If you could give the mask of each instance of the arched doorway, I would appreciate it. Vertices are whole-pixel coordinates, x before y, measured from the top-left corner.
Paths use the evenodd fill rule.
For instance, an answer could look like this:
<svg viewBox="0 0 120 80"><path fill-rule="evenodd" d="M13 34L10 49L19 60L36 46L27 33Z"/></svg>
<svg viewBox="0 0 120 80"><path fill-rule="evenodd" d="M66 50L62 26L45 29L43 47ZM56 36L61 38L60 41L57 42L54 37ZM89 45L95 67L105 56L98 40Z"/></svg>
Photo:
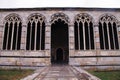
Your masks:
<svg viewBox="0 0 120 80"><path fill-rule="evenodd" d="M55 22L51 24L51 62L52 64L56 63L54 64L64 63L62 64L68 63L69 59L69 46L68 42L69 44L68 35L68 25L69 24L65 23L65 21L61 19L57 19L59 20L53 21Z"/></svg>
<svg viewBox="0 0 120 80"><path fill-rule="evenodd" d="M56 50L56 62L59 63L63 63L64 59L64 54L62 53L64 53L63 49L59 48Z"/></svg>

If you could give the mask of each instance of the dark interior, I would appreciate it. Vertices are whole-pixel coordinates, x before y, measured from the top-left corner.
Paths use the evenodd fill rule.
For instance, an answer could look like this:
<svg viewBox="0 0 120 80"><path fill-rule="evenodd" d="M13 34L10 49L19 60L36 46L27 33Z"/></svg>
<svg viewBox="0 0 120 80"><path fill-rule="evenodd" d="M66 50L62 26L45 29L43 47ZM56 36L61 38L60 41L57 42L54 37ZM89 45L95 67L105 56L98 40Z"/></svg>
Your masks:
<svg viewBox="0 0 120 80"><path fill-rule="evenodd" d="M64 58L63 52L64 51L60 48L59 47L56 51L56 61L57 63L61 63L65 60L64 59L63 56Z"/></svg>
<svg viewBox="0 0 120 80"><path fill-rule="evenodd" d="M67 24L63 21L60 19L58 19L58 20L54 22L51 26L51 61L53 65L54 63L56 64L63 63L61 64L68 63L69 59L69 52L68 37L68 24Z"/></svg>

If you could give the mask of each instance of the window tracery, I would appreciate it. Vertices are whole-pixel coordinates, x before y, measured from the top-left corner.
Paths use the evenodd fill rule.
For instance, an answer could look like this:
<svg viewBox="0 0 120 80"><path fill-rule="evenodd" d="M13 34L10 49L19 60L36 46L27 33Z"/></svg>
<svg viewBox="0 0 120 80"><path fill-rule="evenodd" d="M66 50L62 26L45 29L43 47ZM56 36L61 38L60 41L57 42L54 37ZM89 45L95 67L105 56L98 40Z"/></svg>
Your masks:
<svg viewBox="0 0 120 80"><path fill-rule="evenodd" d="M44 50L45 44L45 24L44 20L45 22L45 17L40 14L36 14L38 13L31 15L28 19L27 33L26 46L26 50Z"/></svg>
<svg viewBox="0 0 120 80"><path fill-rule="evenodd" d="M77 14L75 17L74 29L75 31L74 30L75 34L74 32L75 36L75 50L89 50L94 49L94 32L93 25L93 21L92 17L85 13L80 13L82 14Z"/></svg>
<svg viewBox="0 0 120 80"><path fill-rule="evenodd" d="M119 49L118 37L117 28L117 22L118 22L116 18L112 15L108 14L106 14L102 16L99 21L99 28L100 42L100 48L103 49L108 49L106 50L114 49L112 50L116 49Z"/></svg>
<svg viewBox="0 0 120 80"><path fill-rule="evenodd" d="M22 27L22 23L20 17L16 14L11 14L6 17L5 18L4 34L3 43L3 50L19 50L20 49L21 35Z"/></svg>

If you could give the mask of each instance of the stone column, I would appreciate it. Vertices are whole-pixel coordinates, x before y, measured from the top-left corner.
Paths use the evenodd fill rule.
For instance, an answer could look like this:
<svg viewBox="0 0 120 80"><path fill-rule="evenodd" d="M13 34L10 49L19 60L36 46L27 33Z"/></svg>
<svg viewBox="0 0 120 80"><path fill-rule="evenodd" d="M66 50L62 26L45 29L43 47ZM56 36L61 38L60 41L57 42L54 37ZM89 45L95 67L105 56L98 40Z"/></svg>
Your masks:
<svg viewBox="0 0 120 80"><path fill-rule="evenodd" d="M49 63L47 63L48 65L51 64L51 27L50 23L46 23L45 32L45 56L48 56L50 58L48 60L50 61L46 61Z"/></svg>
<svg viewBox="0 0 120 80"><path fill-rule="evenodd" d="M27 25L22 25L22 26L21 39L21 45L20 49L22 50L26 50L26 44L27 32Z"/></svg>
<svg viewBox="0 0 120 80"><path fill-rule="evenodd" d="M0 50L2 50L3 42L4 34L4 30L3 25L0 25Z"/></svg>
<svg viewBox="0 0 120 80"><path fill-rule="evenodd" d="M75 59L76 58L72 58L75 56L75 43L74 30L74 21L71 21L68 27L69 31L69 65L73 65L77 63Z"/></svg>
<svg viewBox="0 0 120 80"><path fill-rule="evenodd" d="M96 53L96 56L100 55L100 40L99 37L100 39L99 32L99 26L100 25L96 24L94 26L94 40ZM98 63L98 59L100 58L96 57L96 66Z"/></svg>
<svg viewBox="0 0 120 80"><path fill-rule="evenodd" d="M120 49L120 22L117 29L118 31L118 35L119 47L119 51Z"/></svg>
<svg viewBox="0 0 120 80"><path fill-rule="evenodd" d="M100 49L100 41L99 37L100 39L99 34L99 30L98 26L100 25L94 25L94 38L95 42L94 40L95 44L95 48L96 50Z"/></svg>
<svg viewBox="0 0 120 80"><path fill-rule="evenodd" d="M75 44L74 39L74 24L70 24L68 27L69 31L68 35L69 33L69 38L68 36L69 40L69 56L74 56L74 51L75 47L74 42Z"/></svg>

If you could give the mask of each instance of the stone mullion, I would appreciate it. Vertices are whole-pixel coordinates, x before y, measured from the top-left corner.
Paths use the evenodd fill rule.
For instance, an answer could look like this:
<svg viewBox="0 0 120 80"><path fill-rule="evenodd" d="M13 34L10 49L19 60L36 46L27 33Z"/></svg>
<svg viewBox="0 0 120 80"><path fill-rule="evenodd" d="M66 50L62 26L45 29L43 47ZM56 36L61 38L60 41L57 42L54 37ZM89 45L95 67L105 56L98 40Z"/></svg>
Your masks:
<svg viewBox="0 0 120 80"><path fill-rule="evenodd" d="M103 38L103 41L104 51L106 47L105 46L105 37L103 27L104 29L103 25L103 21L102 23L101 21L102 25L101 28L102 26L102 30L103 36L102 34Z"/></svg>
<svg viewBox="0 0 120 80"><path fill-rule="evenodd" d="M29 50L31 50L31 43L32 31L32 23L34 22L29 22L31 23L30 28L31 28L30 31L30 44L29 47L30 45Z"/></svg>
<svg viewBox="0 0 120 80"><path fill-rule="evenodd" d="M114 49L116 48L115 44L115 40L113 27L113 21L111 24L113 37Z"/></svg>
<svg viewBox="0 0 120 80"><path fill-rule="evenodd" d="M86 46L85 42L86 44L85 39L85 24L84 23L86 22L82 22L83 26L82 25L83 29L83 35L84 41L83 39L84 45L84 50L86 50Z"/></svg>
<svg viewBox="0 0 120 80"><path fill-rule="evenodd" d="M37 36L37 20L35 23L35 41L34 46L34 50L36 50L36 46L37 42L36 40Z"/></svg>
<svg viewBox="0 0 120 80"><path fill-rule="evenodd" d="M14 29L15 22L13 22L12 28L13 26L12 31L12 36L11 41L11 45L10 49L12 50L13 41Z"/></svg>
<svg viewBox="0 0 120 80"><path fill-rule="evenodd" d="M15 48L17 51L17 48L18 36L19 29L20 25L19 27L20 22L17 22L17 29L16 33L17 31L16 36L16 41L15 45L16 44Z"/></svg>
<svg viewBox="0 0 120 80"><path fill-rule="evenodd" d="M79 22L77 22L78 30L78 48L80 51L80 33L79 29L80 25L79 27Z"/></svg>
<svg viewBox="0 0 120 80"><path fill-rule="evenodd" d="M107 33L108 39L109 45L108 43L109 47L109 51L111 49L110 42L109 30L108 21L107 23L107 27L106 25L107 29Z"/></svg>

